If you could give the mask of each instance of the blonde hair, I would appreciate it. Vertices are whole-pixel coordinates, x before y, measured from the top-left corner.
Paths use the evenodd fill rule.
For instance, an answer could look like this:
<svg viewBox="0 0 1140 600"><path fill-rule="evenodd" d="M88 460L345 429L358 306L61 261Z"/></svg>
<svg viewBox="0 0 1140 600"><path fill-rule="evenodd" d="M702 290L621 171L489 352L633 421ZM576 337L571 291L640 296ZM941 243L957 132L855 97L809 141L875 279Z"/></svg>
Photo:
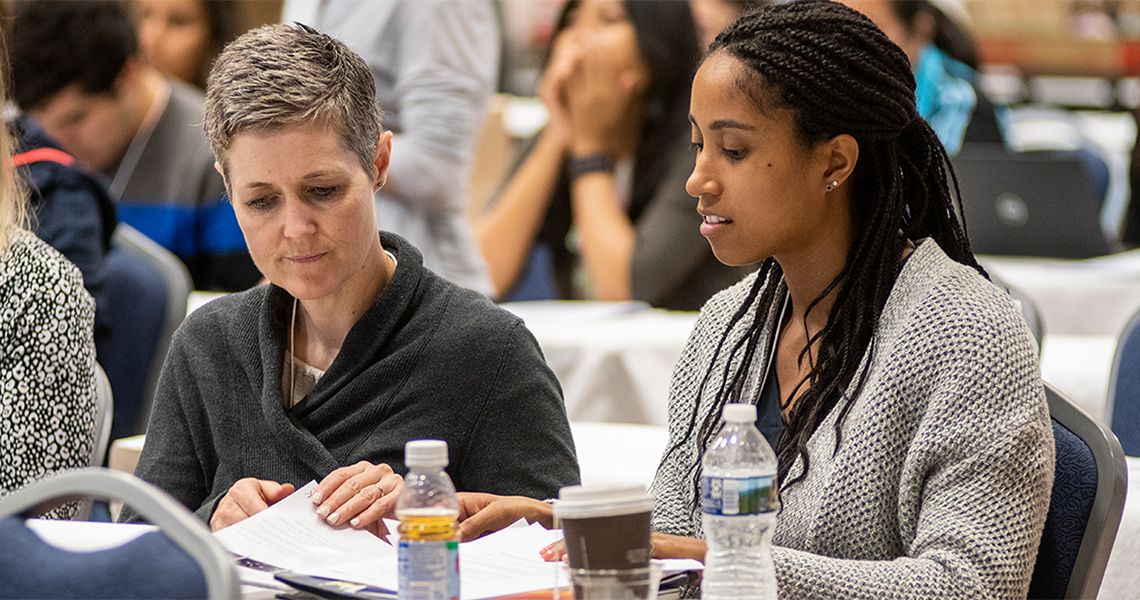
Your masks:
<svg viewBox="0 0 1140 600"><path fill-rule="evenodd" d="M25 226L28 215L26 199L23 186L12 161L14 146L7 124L0 126L0 254L7 251L11 241L12 233L17 229ZM0 31L0 108L6 103L9 84L6 43L2 31Z"/></svg>

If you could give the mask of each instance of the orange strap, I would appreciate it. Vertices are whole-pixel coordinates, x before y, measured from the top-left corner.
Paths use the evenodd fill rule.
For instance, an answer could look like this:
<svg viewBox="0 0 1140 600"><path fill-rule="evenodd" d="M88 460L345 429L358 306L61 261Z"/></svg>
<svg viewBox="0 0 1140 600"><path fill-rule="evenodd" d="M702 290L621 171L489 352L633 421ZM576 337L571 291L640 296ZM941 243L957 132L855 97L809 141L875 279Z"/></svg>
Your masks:
<svg viewBox="0 0 1140 600"><path fill-rule="evenodd" d="M69 167L75 165L75 158L65 152L54 148L46 147L31 150L13 155L12 162L15 167L18 167L40 162L55 162Z"/></svg>

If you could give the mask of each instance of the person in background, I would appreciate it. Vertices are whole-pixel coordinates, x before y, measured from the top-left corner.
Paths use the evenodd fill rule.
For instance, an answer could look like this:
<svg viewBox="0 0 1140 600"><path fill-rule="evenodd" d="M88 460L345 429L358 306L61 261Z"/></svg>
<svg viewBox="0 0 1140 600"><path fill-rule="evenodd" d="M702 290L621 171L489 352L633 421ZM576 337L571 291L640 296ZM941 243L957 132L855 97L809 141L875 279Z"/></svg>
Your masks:
<svg viewBox="0 0 1140 600"><path fill-rule="evenodd" d="M488 210L477 220L476 231L498 295L509 298L517 286L547 277L545 297L598 299L611 301L640 300L659 307L694 310L717 291L739 280L747 271L720 265L694 227L693 201L683 192L683 181L693 165L685 123L690 70L699 58L696 35L688 5L680 2L653 3L612 0L568 1L560 18L538 93L549 113L549 124L540 132Z"/></svg>
<svg viewBox="0 0 1140 600"><path fill-rule="evenodd" d="M96 305L94 335L98 356L109 351L108 343L112 324L107 291L105 266L117 220L115 207L100 178L76 166L74 157L67 154L30 119L25 116L17 116L7 123L16 143L16 152L12 159L27 190L33 215L32 221L36 235L59 252L81 271L85 288L94 299Z"/></svg>
<svg viewBox="0 0 1140 600"><path fill-rule="evenodd" d="M387 229L404 237L423 252L425 266L456 283L488 295L492 291L485 263L477 248L466 213L471 166L476 142L498 79L501 47L499 24L491 0L395 0L379 3L366 0L325 0L319 3L317 15L304 15L308 0L286 0L283 11L286 20L306 22L347 44L363 57L374 75L378 100L385 109L385 122L395 136L398 152L393 156L388 185L376 194L377 216Z"/></svg>
<svg viewBox="0 0 1140 600"><path fill-rule="evenodd" d="M0 447L4 448L0 468L0 496L61 470L89 466L96 430L94 319L95 307L91 297L84 289L81 273L61 255L25 228L28 218L26 200L12 160L14 145L7 127L0 127L0 416ZM4 36L0 35L0 105L6 101L7 64L4 58ZM52 510L47 517L72 518L78 507L74 503Z"/></svg>
<svg viewBox="0 0 1140 600"><path fill-rule="evenodd" d="M979 88L977 69L979 65L976 45L968 26L968 16L958 0L840 0L865 14L906 53L915 73L917 106L920 114L930 123L951 155L956 155L964 143L1005 143L1004 126L995 107Z"/></svg>
<svg viewBox="0 0 1140 600"><path fill-rule="evenodd" d="M1129 172L1131 193L1121 237L1124 244L1128 247L1135 247L1140 246L1140 109L1132 113L1136 124L1137 137L1131 152Z"/></svg>
<svg viewBox="0 0 1140 600"><path fill-rule="evenodd" d="M131 0L136 25L140 55L147 62L174 78L204 90L211 65L224 46L242 32L243 17L237 0Z"/></svg>
<svg viewBox="0 0 1140 600"><path fill-rule="evenodd" d="M163 369L137 475L171 494L217 530L257 513L311 480L321 481L313 510L332 525L378 530L381 517L390 516L403 483L405 442L432 437L448 442L450 474L457 488L548 498L580 477L559 385L523 321L492 304L485 296L450 282L427 269L416 247L396 234L378 233L373 194L386 185L393 142L392 132L383 131L370 67L344 44L305 25L271 25L245 33L221 53L208 80L205 128L254 260L270 284L215 300L191 314L175 334Z"/></svg>
<svg viewBox="0 0 1140 600"><path fill-rule="evenodd" d="M686 186L704 219L701 229L719 259L729 264L761 263L759 271L706 303L674 371L669 405L670 437L651 490L657 500L653 518L655 556L703 559L706 551L701 519L701 458L717 431L726 402L756 403L762 432L766 415L778 415L776 453L779 509L772 551L781 598L1026 597L1047 512L1054 468L1053 439L1035 345L1015 302L986 279L957 220L949 155L916 108L913 76L906 55L864 15L828 0L803 0L744 15L720 34L694 78L690 109L696 164ZM549 524L551 508L532 500L466 493L460 500L463 539L508 525L521 515Z"/></svg>
<svg viewBox="0 0 1140 600"><path fill-rule="evenodd" d="M702 52L708 48L718 34L728 25L734 21L743 13L772 3L776 0L690 0L690 6L698 33L699 44Z"/></svg>
<svg viewBox="0 0 1140 600"><path fill-rule="evenodd" d="M15 102L83 166L108 178L110 196L116 200L119 218L176 254L187 264L197 289L242 290L257 282L259 276L247 251L222 182L201 132L193 126L202 121L203 96L189 85L169 79L137 57L135 32L124 3L103 1L42 1L17 2L13 16L11 55Z"/></svg>

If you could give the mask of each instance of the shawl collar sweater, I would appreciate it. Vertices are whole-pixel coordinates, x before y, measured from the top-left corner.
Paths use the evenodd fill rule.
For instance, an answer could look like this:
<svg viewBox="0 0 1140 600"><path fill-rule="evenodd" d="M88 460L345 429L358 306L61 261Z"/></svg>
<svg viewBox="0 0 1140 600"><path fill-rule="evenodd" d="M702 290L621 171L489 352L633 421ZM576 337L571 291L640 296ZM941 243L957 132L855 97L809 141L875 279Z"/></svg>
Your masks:
<svg viewBox="0 0 1140 600"><path fill-rule="evenodd" d="M801 482L781 488L773 555L781 598L1025 598L1048 506L1053 472L1053 442L1034 341L1011 298L971 269L948 258L933 240L923 240L902 268L880 317L875 344L863 357L866 380L841 426L842 442L836 446L837 409L832 410L807 442L810 468ZM684 439L690 421L702 422L711 410L726 356L713 357L717 345L757 277L753 275L707 302L674 372L670 400L670 446ZM652 519L656 531L703 538L698 497L694 498L691 468L705 450L690 442L663 457L653 487L658 502ZM728 334L724 347L729 349L759 317L762 337L769 345L787 287L772 279L763 285L779 287L771 306L754 306ZM757 390L769 354L759 350L749 372L751 390ZM696 394L702 378L709 369L714 373L700 399ZM804 472L798 456L789 471L789 480ZM747 389L742 398L756 399Z"/></svg>
<svg viewBox="0 0 1140 600"><path fill-rule="evenodd" d="M579 483L579 473L559 384L545 363L536 341L518 318L497 307L481 295L452 284L423 267L420 252L401 238L384 232L381 244L398 258L398 267L390 284L350 330L337 357L310 393L292 408L285 408L281 382L293 297L272 284L218 299L193 313L176 333L164 367L137 475L167 491L207 521L216 503L239 478L252 477L300 485L360 460L388 464L404 475L403 445L411 439L434 438L449 442L449 472L458 490L552 497L561 486Z"/></svg>

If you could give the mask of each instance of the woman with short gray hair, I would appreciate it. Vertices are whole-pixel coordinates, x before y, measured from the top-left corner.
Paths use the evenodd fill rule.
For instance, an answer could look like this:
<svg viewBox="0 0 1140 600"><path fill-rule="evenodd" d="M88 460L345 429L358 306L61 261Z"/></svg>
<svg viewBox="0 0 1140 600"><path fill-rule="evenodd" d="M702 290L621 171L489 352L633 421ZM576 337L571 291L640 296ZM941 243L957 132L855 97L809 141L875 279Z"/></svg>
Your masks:
<svg viewBox="0 0 1140 600"><path fill-rule="evenodd" d="M244 34L222 52L208 79L205 128L252 257L270 284L214 301L191 315L177 332L165 364L137 474L171 493L217 530L259 512L311 480L319 481L313 509L331 525L381 531L381 517L391 514L403 482L403 446L409 439L434 438L448 441L450 473L458 489L506 492L542 498L580 479L559 385L522 322L478 294L454 285L423 267L421 253L401 237L377 230L372 196L386 181L393 136L382 130L372 76L364 62L341 42L303 25L270 25Z"/></svg>

